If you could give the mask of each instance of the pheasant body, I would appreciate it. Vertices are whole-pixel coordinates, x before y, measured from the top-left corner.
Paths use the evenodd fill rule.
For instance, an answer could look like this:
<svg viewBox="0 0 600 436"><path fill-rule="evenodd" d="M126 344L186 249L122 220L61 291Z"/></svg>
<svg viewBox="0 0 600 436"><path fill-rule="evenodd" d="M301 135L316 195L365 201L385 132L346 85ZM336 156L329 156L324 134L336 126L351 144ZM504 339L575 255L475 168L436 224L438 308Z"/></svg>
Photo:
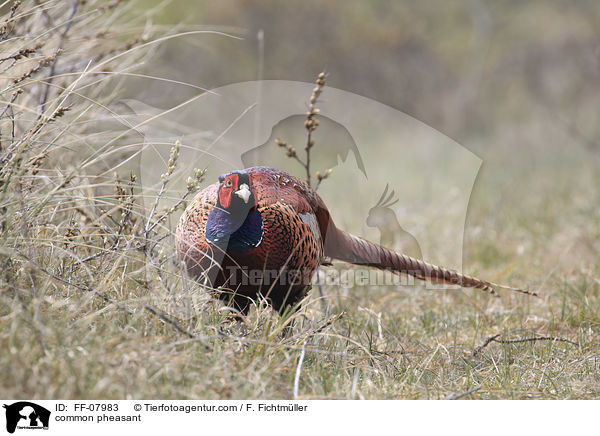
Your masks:
<svg viewBox="0 0 600 436"><path fill-rule="evenodd" d="M293 176L265 167L255 167L221 176L221 181L206 188L195 197L182 216L177 229L177 246L179 255L191 276L206 278L212 287L228 288L232 291L219 294L225 300L231 299L238 310L245 312L251 300L256 299L259 293L268 298L274 308L280 310L297 302L304 294L315 270L323 259L323 241L316 214L310 203L313 194L306 195L306 185ZM245 181L251 191L247 203L234 194ZM219 192L222 188L229 189L228 197L237 204L238 210L231 210L235 205L224 205L228 200L221 201ZM231 189L223 185L231 181Z"/></svg>
<svg viewBox="0 0 600 436"><path fill-rule="evenodd" d="M232 172L219 177L219 182L209 186L197 194L180 218L176 233L178 255L192 277L205 280L210 287L223 289L218 298L233 302L234 307L245 314L250 303L261 295L267 299L274 308L281 311L297 302L305 295L317 267L326 257L411 275L420 279L482 289L493 293L493 284L420 261L340 230L335 225L323 201L317 193L299 179L284 172L268 167L252 167L244 170Z"/></svg>

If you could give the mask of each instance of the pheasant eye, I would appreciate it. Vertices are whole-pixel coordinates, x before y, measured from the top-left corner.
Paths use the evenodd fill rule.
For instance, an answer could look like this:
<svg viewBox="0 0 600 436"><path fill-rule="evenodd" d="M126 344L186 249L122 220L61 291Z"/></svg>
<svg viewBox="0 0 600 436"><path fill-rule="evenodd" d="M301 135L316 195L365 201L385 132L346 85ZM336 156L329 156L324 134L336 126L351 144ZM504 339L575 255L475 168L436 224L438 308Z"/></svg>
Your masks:
<svg viewBox="0 0 600 436"><path fill-rule="evenodd" d="M232 184L232 183L231 179L228 179L226 184L227 186L231 186Z"/></svg>

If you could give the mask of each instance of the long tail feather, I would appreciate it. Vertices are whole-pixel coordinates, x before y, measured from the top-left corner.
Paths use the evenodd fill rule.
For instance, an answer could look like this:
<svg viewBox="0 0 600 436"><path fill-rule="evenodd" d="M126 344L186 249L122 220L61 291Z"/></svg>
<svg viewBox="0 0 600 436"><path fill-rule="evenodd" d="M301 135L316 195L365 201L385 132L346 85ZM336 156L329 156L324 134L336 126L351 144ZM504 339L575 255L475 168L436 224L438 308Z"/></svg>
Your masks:
<svg viewBox="0 0 600 436"><path fill-rule="evenodd" d="M355 236L335 228L336 234L332 244L327 244L325 255L333 258L355 264L364 265L410 275L421 280L457 285L470 288L480 289L495 295L495 288L501 288L533 296L538 296L535 292L523 289L498 284L466 275L416 259L394 251L380 245Z"/></svg>

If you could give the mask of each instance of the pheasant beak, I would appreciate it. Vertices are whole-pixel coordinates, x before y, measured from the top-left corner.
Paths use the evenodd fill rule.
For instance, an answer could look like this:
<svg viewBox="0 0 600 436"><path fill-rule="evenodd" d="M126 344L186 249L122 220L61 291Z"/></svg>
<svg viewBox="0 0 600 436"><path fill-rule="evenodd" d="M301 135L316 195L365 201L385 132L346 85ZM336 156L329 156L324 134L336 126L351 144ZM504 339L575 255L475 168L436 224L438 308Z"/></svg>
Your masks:
<svg viewBox="0 0 600 436"><path fill-rule="evenodd" d="M239 190L233 193L242 199L243 199L245 203L248 203L249 197L250 199L251 192L248 185L244 183L241 185Z"/></svg>

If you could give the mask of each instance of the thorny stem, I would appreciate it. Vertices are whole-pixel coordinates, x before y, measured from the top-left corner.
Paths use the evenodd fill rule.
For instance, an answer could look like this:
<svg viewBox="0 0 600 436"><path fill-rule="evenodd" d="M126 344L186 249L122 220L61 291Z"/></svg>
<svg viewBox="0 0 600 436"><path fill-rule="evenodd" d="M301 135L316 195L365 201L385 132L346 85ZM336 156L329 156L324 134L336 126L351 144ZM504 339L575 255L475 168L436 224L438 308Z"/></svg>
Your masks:
<svg viewBox="0 0 600 436"><path fill-rule="evenodd" d="M315 144L312 138L312 132L318 127L319 123L315 116L319 114L319 110L315 106L318 99L321 94L326 83L326 74L322 71L315 82L317 86L314 88L309 103L309 110L306 114L306 119L304 126L307 132L305 147L306 158L303 160L299 157L295 148L291 145L279 139L274 140L277 145L286 149L286 155L290 158L294 159L304 168L306 175L306 182L309 187L312 187L311 170L311 149ZM330 173L331 175L331 170L327 170L323 176L319 172L315 173L318 180L315 190L317 189L323 179L327 178Z"/></svg>
<svg viewBox="0 0 600 436"><path fill-rule="evenodd" d="M173 211L177 209L184 203L187 198L192 192L193 191L189 190L170 208L170 211ZM167 213L166 213L161 216L147 229L147 232L146 236L159 224L166 219L169 214Z"/></svg>
<svg viewBox="0 0 600 436"><path fill-rule="evenodd" d="M181 143L178 141L176 141L170 152L170 159L169 157L167 172L161 175L162 183L158 194L155 199L154 203L152 207L145 226L144 229L144 233L147 240L150 230L158 224L156 222L151 228L151 223L155 213L160 200L165 191L167 185L171 176L176 168L177 160L179 156L179 150Z"/></svg>
<svg viewBox="0 0 600 436"><path fill-rule="evenodd" d="M306 174L306 181L309 187L310 185L311 187L311 183L310 162L310 152L311 146L309 145L311 142L311 131L309 130L307 134L306 156L306 162L305 166Z"/></svg>
<svg viewBox="0 0 600 436"><path fill-rule="evenodd" d="M306 155L306 162L305 166L306 174L306 182L311 187L310 151L314 144L312 138L312 132L316 129L319 124L318 120L314 118L319 112L315 105L319 97L322 92L326 82L326 76L324 72L321 72L315 82L317 86L314 88L310 100L309 110L307 113L307 119L304 124L307 131L307 138L305 147Z"/></svg>
<svg viewBox="0 0 600 436"><path fill-rule="evenodd" d="M144 230L145 236L147 238L151 230L155 227L156 223L151 226L151 223L157 208L159 202L161 198L164 193L168 180L163 181L159 192L156 197L147 220Z"/></svg>

